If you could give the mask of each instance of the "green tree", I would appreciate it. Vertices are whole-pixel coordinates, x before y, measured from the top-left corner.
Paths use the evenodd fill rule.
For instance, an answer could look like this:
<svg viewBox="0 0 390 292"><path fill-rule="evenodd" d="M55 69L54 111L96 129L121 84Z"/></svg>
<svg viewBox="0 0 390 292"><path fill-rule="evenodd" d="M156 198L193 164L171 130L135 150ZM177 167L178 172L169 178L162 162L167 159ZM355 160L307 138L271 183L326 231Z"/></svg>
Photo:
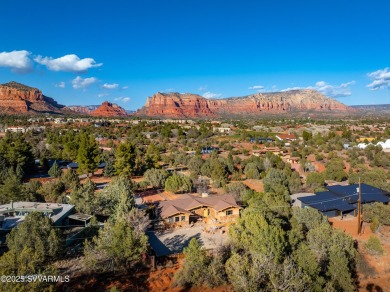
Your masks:
<svg viewBox="0 0 390 292"><path fill-rule="evenodd" d="M74 205L77 210L82 213L90 214L94 214L97 207L96 205L96 201L94 192L96 188L96 184L91 180L87 178L86 182L78 188L73 190L70 196L70 203Z"/></svg>
<svg viewBox="0 0 390 292"><path fill-rule="evenodd" d="M207 275L206 271L211 261L210 257L208 257L205 250L201 246L196 238L192 238L189 243L188 247L184 248L185 259L181 270L176 274L175 279L175 284L184 287L202 285L205 281Z"/></svg>
<svg viewBox="0 0 390 292"><path fill-rule="evenodd" d="M55 160L52 166L49 170L48 173L51 177L55 177L56 178L61 176L62 172L61 168L59 166Z"/></svg>
<svg viewBox="0 0 390 292"><path fill-rule="evenodd" d="M149 144L145 154L145 167L146 169L155 168L159 168L159 163L161 159L160 155L160 151L158 147L155 144L151 143L153 144Z"/></svg>
<svg viewBox="0 0 390 292"><path fill-rule="evenodd" d="M27 142L21 133L14 134L6 133L6 136L0 140L0 156L4 158L8 166L12 167L14 170L19 165L23 170L25 172L30 171L34 164L34 162L31 145Z"/></svg>
<svg viewBox="0 0 390 292"><path fill-rule="evenodd" d="M325 183L323 174L315 172L312 172L308 174L306 180L306 186L314 191L316 188L323 187Z"/></svg>
<svg viewBox="0 0 390 292"><path fill-rule="evenodd" d="M100 153L97 143L93 135L89 135L83 131L80 135L80 142L78 150L77 158L78 166L78 172L81 174L88 173L86 174L92 173L97 170L100 159L99 155Z"/></svg>
<svg viewBox="0 0 390 292"><path fill-rule="evenodd" d="M9 169L2 172L0 178L0 202L3 204L8 203L12 200L15 201L19 201L24 199L22 194L21 192L22 188L22 184L21 179L15 172L12 168L9 168Z"/></svg>
<svg viewBox="0 0 390 292"><path fill-rule="evenodd" d="M251 163L246 164L244 171L244 175L245 174L247 179L260 179L260 171L256 163L251 162Z"/></svg>
<svg viewBox="0 0 390 292"><path fill-rule="evenodd" d="M50 219L44 216L43 213L34 212L27 216L23 222L13 229L6 239L8 250L0 259L0 273L3 275L11 275L18 276L22 275L47 274L52 275L57 274L51 264L61 254L64 249L64 241L59 229L55 229L51 225ZM4 283L3 281L2 286L3 291L49 291L49 284L43 282L21 283Z"/></svg>
<svg viewBox="0 0 390 292"><path fill-rule="evenodd" d="M116 150L115 155L115 161L114 166L117 174L130 175L134 174L136 169L136 155L135 146L131 143L127 141L126 142L119 144Z"/></svg>
<svg viewBox="0 0 390 292"><path fill-rule="evenodd" d="M142 259L142 255L146 252L148 239L145 234L138 235L124 218L114 221L109 221L105 224L104 228L99 230L99 234L90 242L86 241L84 248L84 264L89 269L97 271L113 271L126 270L132 267Z"/></svg>
<svg viewBox="0 0 390 292"><path fill-rule="evenodd" d="M66 171L61 175L61 181L65 186L66 189L70 189L74 190L80 187L80 180L79 176L75 170L74 169L70 169Z"/></svg>
<svg viewBox="0 0 390 292"><path fill-rule="evenodd" d="M326 169L324 173L325 175L325 179L339 181L345 180L348 176L346 172L344 170L345 166L343 161L341 159L337 158L332 158L326 165Z"/></svg>
<svg viewBox="0 0 390 292"><path fill-rule="evenodd" d="M200 173L201 175L201 169L203 165L204 161L200 155L195 155L189 160L188 165L189 170L190 170L195 173L199 175Z"/></svg>
<svg viewBox="0 0 390 292"><path fill-rule="evenodd" d="M107 163L106 164L103 171L103 175L107 177L111 177L115 175L116 171L114 165L114 159L112 158L108 158L105 163Z"/></svg>
<svg viewBox="0 0 390 292"><path fill-rule="evenodd" d="M167 171L162 169L157 169L153 168L147 170L144 175L144 179L154 188L160 188L164 186L165 185L165 181L169 175Z"/></svg>
<svg viewBox="0 0 390 292"><path fill-rule="evenodd" d="M174 174L167 178L165 182L165 190L170 192L179 193L186 192L190 192L192 188L192 184L191 180L187 176L174 173Z"/></svg>
<svg viewBox="0 0 390 292"><path fill-rule="evenodd" d="M111 183L107 186L101 191L96 194L96 213L99 214L109 216L113 216L113 218L124 215L133 208L135 203L133 191L135 190L135 183L129 178L125 176L120 176L114 178Z"/></svg>

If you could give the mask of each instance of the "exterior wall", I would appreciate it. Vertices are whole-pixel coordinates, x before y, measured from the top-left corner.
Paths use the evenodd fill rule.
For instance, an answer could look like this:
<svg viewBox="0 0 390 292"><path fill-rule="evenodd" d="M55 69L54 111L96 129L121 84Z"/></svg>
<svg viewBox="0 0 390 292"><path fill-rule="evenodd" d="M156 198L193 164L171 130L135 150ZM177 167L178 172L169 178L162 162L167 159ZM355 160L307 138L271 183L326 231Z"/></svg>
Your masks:
<svg viewBox="0 0 390 292"><path fill-rule="evenodd" d="M212 208L206 207L198 207L200 208L193 209L190 211L202 217L208 217L210 213L211 216L211 212Z"/></svg>
<svg viewBox="0 0 390 292"><path fill-rule="evenodd" d="M236 220L239 216L239 208L231 207L233 208L229 208L223 211L218 212L216 218L219 221L223 222L232 221ZM232 214L230 215L226 215L227 212L229 212L232 211Z"/></svg>
<svg viewBox="0 0 390 292"><path fill-rule="evenodd" d="M164 222L169 226L184 226L189 224L189 214L185 214L181 213L183 214L177 214L170 217L164 219ZM177 216L179 221L176 221L177 219L176 220ZM183 222L182 217L184 217L184 221Z"/></svg>

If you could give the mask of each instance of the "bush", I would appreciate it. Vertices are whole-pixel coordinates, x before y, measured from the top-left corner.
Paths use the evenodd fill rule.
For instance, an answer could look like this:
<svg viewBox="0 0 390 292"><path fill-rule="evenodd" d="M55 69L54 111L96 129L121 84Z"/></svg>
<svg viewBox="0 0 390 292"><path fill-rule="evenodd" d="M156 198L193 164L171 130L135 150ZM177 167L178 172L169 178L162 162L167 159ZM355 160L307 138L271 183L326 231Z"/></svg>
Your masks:
<svg viewBox="0 0 390 292"><path fill-rule="evenodd" d="M185 192L190 192L192 188L192 184L191 180L187 176L178 174L177 175L176 173L166 179L165 182L165 190L168 191L176 193Z"/></svg>
<svg viewBox="0 0 390 292"><path fill-rule="evenodd" d="M380 225L380 221L378 217L374 217L372 220L372 222L370 224L370 229L373 231L371 232L376 232L378 229Z"/></svg>
<svg viewBox="0 0 390 292"><path fill-rule="evenodd" d="M376 255L382 255L384 254L384 250L378 237L371 235L369 239L365 245L366 250L371 254Z"/></svg>

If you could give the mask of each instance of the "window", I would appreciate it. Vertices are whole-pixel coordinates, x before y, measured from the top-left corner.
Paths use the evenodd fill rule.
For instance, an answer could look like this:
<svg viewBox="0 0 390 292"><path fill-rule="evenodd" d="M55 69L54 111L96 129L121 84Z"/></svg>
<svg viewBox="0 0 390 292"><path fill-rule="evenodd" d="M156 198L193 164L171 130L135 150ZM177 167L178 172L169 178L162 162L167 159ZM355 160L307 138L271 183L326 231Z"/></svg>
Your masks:
<svg viewBox="0 0 390 292"><path fill-rule="evenodd" d="M226 212L226 216L232 215L233 214L233 210L227 210Z"/></svg>
<svg viewBox="0 0 390 292"><path fill-rule="evenodd" d="M168 218L168 222L171 223L173 223L173 218Z"/></svg>
<svg viewBox="0 0 390 292"><path fill-rule="evenodd" d="M185 216L181 216L181 221L185 221Z"/></svg>
<svg viewBox="0 0 390 292"><path fill-rule="evenodd" d="M179 222L180 221L180 217L178 216L176 217L175 218L175 222Z"/></svg>

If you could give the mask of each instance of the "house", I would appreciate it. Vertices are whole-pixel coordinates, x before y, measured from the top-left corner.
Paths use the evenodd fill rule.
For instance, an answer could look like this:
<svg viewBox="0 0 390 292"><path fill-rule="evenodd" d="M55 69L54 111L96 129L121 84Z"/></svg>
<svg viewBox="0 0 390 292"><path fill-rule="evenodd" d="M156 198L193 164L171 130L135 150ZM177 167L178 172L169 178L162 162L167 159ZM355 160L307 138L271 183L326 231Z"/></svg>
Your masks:
<svg viewBox="0 0 390 292"><path fill-rule="evenodd" d="M10 126L11 127L7 127L5 130L5 132L11 132L16 133L21 132L19 133L24 133L28 130L27 129L26 127Z"/></svg>
<svg viewBox="0 0 390 292"><path fill-rule="evenodd" d="M213 127L213 132L223 133L228 134L230 134L231 130L231 128L227 127Z"/></svg>
<svg viewBox="0 0 390 292"><path fill-rule="evenodd" d="M73 205L67 204L48 203L28 202L12 202L12 200L10 204L0 205L0 225L1 229L5 230L9 230L15 227L19 224L24 221L25 217L29 214L33 212L41 212L46 216L50 218L54 226L67 226L69 222L69 215L73 214L75 210Z"/></svg>
<svg viewBox="0 0 390 292"><path fill-rule="evenodd" d="M315 193L315 195L302 197L298 197L297 200L301 201L301 207L311 207L316 209L328 217L332 217L355 212L358 204L358 184L354 184L352 185L340 185L326 186L327 191L319 192ZM385 191L380 189L363 183L361 186L361 204L368 204L376 202L380 202L385 204L389 203L390 192Z"/></svg>
<svg viewBox="0 0 390 292"><path fill-rule="evenodd" d="M278 134L274 136L280 141L293 141L297 140L296 136L293 134Z"/></svg>
<svg viewBox="0 0 390 292"><path fill-rule="evenodd" d="M203 147L201 150L201 154L209 154L213 152L213 151L217 151L218 153L219 149L220 148L214 147Z"/></svg>
<svg viewBox="0 0 390 292"><path fill-rule="evenodd" d="M288 163L292 164L297 163L299 162L301 158L299 157L287 157L286 159L287 163Z"/></svg>
<svg viewBox="0 0 390 292"><path fill-rule="evenodd" d="M214 222L228 222L233 221L238 218L241 207L237 205L236 201L232 195L197 197L188 195L183 198L172 200L159 202L157 209L157 217L163 220L164 224L170 226L185 226L200 219L201 220L208 218Z"/></svg>
<svg viewBox="0 0 390 292"><path fill-rule="evenodd" d="M267 142L270 143L274 141L274 140L270 138L265 138L262 137L258 138L252 138L250 139L250 143L258 143L262 144Z"/></svg>

